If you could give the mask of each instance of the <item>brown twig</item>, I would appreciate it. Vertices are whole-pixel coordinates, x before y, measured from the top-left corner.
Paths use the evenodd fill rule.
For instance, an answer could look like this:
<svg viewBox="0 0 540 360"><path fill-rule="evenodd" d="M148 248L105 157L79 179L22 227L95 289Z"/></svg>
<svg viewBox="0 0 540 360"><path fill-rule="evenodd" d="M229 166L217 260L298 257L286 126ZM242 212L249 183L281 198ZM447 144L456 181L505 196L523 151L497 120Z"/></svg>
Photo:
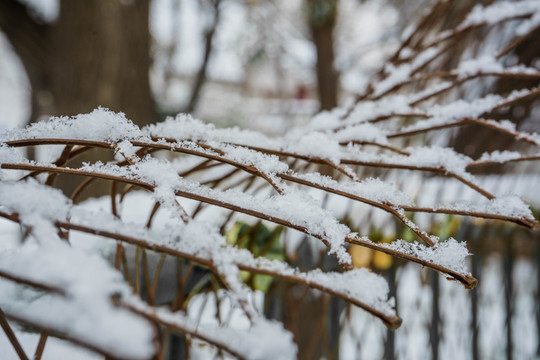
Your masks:
<svg viewBox="0 0 540 360"><path fill-rule="evenodd" d="M48 339L48 335L46 332L42 332L40 336L40 338L34 354L34 360L41 360L45 347L47 339Z"/></svg>
<svg viewBox="0 0 540 360"><path fill-rule="evenodd" d="M0 307L0 325L5 333L13 348L21 360L27 360L29 359L24 350L20 344L15 334L7 320L5 314Z"/></svg>

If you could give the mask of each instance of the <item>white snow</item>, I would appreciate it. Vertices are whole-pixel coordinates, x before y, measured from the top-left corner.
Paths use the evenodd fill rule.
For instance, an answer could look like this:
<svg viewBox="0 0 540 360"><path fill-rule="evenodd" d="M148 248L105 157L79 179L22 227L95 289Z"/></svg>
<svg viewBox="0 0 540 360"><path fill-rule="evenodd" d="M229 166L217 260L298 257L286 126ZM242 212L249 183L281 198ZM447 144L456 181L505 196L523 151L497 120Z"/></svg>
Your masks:
<svg viewBox="0 0 540 360"><path fill-rule="evenodd" d="M131 296L131 291L125 283L121 274L115 270L103 259L97 255L92 255L73 248L64 243L59 242L45 246L38 246L33 243L28 243L15 249L0 252L0 269L5 272L63 289L67 296L48 294L26 288L4 279L0 279L0 306L8 314L55 331L107 352L121 358L146 359L154 353L152 326L141 318L113 305L110 298L115 294L125 297Z"/></svg>
<svg viewBox="0 0 540 360"><path fill-rule="evenodd" d="M461 61L458 67L454 72L460 75L457 77L462 79L467 77L485 73L508 73L519 74L517 73L526 74L538 74L539 70L522 65L518 65L505 68L501 62L497 61L495 57L491 55L485 54L480 57Z"/></svg>
<svg viewBox="0 0 540 360"><path fill-rule="evenodd" d="M468 274L466 258L471 255L468 250L465 242L459 242L452 238L450 238L445 241L436 243L435 246L431 247L425 246L416 242L408 242L404 240L397 240L391 243L381 245L384 247L411 255L423 260L435 263L462 274Z"/></svg>
<svg viewBox="0 0 540 360"><path fill-rule="evenodd" d="M219 220L208 216L202 221L190 219L185 223L179 220L183 210L177 201L182 196L217 203L218 207L237 207L245 213L255 213L279 223L287 223L329 243L329 253L336 254L341 263L350 264L351 258L345 247L345 239L352 234L349 228L339 222L335 211L327 210L311 188L322 187L390 206L403 213L401 206L414 206L410 191L400 191L406 181L388 175L384 180L369 178L360 181L337 180L315 173L296 173L279 157L247 148L265 148L270 151L295 153L302 158L321 158L337 165L350 161L392 167L411 167L437 169L476 181L465 169L473 160L448 148L427 145L404 148L408 155L389 153L346 143L374 142L380 145L410 144L386 137L396 131L424 130L434 126L450 125L466 118L476 118L507 101L524 97L539 88L514 91L508 96L490 95L480 98L452 99L446 104L414 105L417 99L450 87L452 83L436 79L430 86L413 94L385 96L379 100L361 100L346 118L347 108L339 108L316 115L307 127L297 128L278 138L236 128L220 129L184 114L141 129L121 114L100 107L89 114L49 119L18 130L3 131L0 135L0 164L32 163L22 156L22 152L5 144L11 140L46 138L105 141L117 152L117 160L128 159L131 165L120 167L114 163L85 164L81 169L147 182L153 187L151 199L160 203L170 218L158 227L146 230L143 223L117 219L111 215L74 205L57 190L52 190L33 179L16 182L5 174L16 171L2 169L0 177L0 211L18 215L29 236L20 244L0 247L0 270L62 289L67 296L39 291L0 278L0 305L7 313L66 334L119 357L142 358L151 356L154 350L152 328L146 321L126 310L117 308L111 301L113 294L144 311L151 311L160 318L227 345L246 358L294 358L297 351L290 333L279 323L265 320L251 304L243 310L254 319L248 330L202 325L182 313L172 314L163 309L151 309L134 297L122 276L91 247L70 246L60 237L55 223L68 221L100 230L132 236L170 252L180 252L210 261L229 288L228 294L239 309L253 295L240 278L241 267L249 267L352 298L388 315L395 315L393 299L388 299L388 286L383 278L364 269L357 269L342 273L302 272L281 262L255 257L251 252L228 245L217 228ZM137 159L132 141L168 146L181 152L191 151L256 169L279 186L283 195L250 194L235 190L222 191L179 176L178 172L202 162L185 156L169 160L165 157ZM472 26L495 23L519 16L526 17L514 30L516 36L525 35L540 24L540 6L538 0L498 1L486 6L477 5L456 31ZM466 259L469 253L464 243L451 238L443 242L437 242L433 248L400 240L384 246L467 275ZM433 208L485 213L529 220L535 219L528 205L515 195L503 195L491 200L478 201L453 187L451 199L466 198ZM374 97L410 80L415 70L437 55L439 50L435 45L417 53L406 47L402 52L403 65L385 67L386 76L374 85ZM503 66L490 52L464 60L450 73L460 79L485 73L537 74L539 70L521 65ZM216 69L225 69L236 81L242 77L237 55L220 47L208 71L217 78ZM313 64L313 50L301 36L286 40L284 52ZM487 124L513 133L515 137L540 144L539 134L519 132L510 120L486 120ZM244 6L228 4L222 11L229 29L236 18L240 24L247 21ZM484 154L476 161L507 162L523 156L517 152L499 150ZM287 175L311 183L301 190L280 180L280 175ZM417 114L421 120L407 127L393 118L404 114ZM364 211L362 215L366 222L387 228L388 217L372 217ZM154 31L160 43L172 43L160 24L153 21ZM182 59L193 71L197 57L192 54ZM351 207L343 208L340 214L356 216ZM208 27L208 17L203 15L199 22L203 28ZM352 179L357 180L357 173L343 165ZM193 18L183 23L183 27L195 26ZM218 43L227 43L227 35L219 35ZM194 1L181 5L193 11ZM406 37L414 29L410 26L402 36ZM531 353L535 347L523 348L525 353ZM385 117L392 118L387 122L375 122ZM182 41L194 42L183 34ZM337 198L331 194L328 204ZM44 160L41 165L54 166Z"/></svg>
<svg viewBox="0 0 540 360"><path fill-rule="evenodd" d="M0 134L0 140L4 142L11 140L44 138L107 141L112 143L126 139L144 139L143 133L138 127L125 117L124 113L116 113L101 107L87 114L82 114L72 117L53 117L48 120L34 123L23 129L12 130Z"/></svg>
<svg viewBox="0 0 540 360"><path fill-rule="evenodd" d="M57 230L53 223L56 221L61 221L65 220L69 213L70 201L64 197L60 190L50 188L39 183L33 179L22 182L6 181L0 182L0 209L11 214L18 214L23 225L31 227L34 236L41 242L48 243L57 240Z"/></svg>
<svg viewBox="0 0 540 360"><path fill-rule="evenodd" d="M503 1L495 2L485 7L481 5L476 5L463 22L459 25L458 29L467 28L465 27L484 24L494 24L503 20L519 16L533 14L533 15L540 11L540 8L536 0L526 0L517 2Z"/></svg>
<svg viewBox="0 0 540 360"><path fill-rule="evenodd" d="M132 302L128 303L143 313L147 313L157 317L165 323L170 324L186 331L194 334L194 337L211 340L212 343L220 345L233 351L246 359L268 360L277 358L282 359L296 359L297 347L293 341L293 337L291 333L284 329L282 323L261 318L257 318L251 325L248 330L240 330L225 326L216 326L205 324L200 324L182 313L172 313L168 310L164 308L150 309L140 302Z"/></svg>
<svg viewBox="0 0 540 360"><path fill-rule="evenodd" d="M452 204L439 205L437 208L442 208L459 210L492 214L517 218L523 218L525 219L534 220L534 217L529 206L522 201L517 195L503 195L494 199L483 201L468 201L464 200L456 202Z"/></svg>
<svg viewBox="0 0 540 360"><path fill-rule="evenodd" d="M500 163L507 162L507 161L521 158L523 156L521 153L514 151L506 151L508 150L502 151L497 150L490 153L483 153L479 159L476 161L481 162L483 161L488 162L496 162Z"/></svg>
<svg viewBox="0 0 540 360"><path fill-rule="evenodd" d="M366 179L359 182L354 182L340 183L327 176L323 176L317 173L306 173L296 175L294 176L300 179L306 180L314 184L320 185L326 188L344 192L383 204L391 204L397 206L412 205L412 199L408 196L394 187L390 184L379 179L371 178Z"/></svg>

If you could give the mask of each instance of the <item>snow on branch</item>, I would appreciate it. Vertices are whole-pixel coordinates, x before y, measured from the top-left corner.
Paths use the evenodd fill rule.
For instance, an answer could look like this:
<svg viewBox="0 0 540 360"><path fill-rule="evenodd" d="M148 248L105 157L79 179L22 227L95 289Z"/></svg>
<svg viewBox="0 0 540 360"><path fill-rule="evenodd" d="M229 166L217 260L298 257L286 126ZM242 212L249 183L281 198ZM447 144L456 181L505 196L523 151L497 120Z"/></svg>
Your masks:
<svg viewBox="0 0 540 360"><path fill-rule="evenodd" d="M401 47L352 105L317 114L310 123L278 138L238 128L221 129L183 114L140 129L122 114L102 108L73 117L58 117L0 134L0 217L21 225L26 235L19 245L0 250L0 323L13 345L18 342L6 319L24 324L112 358L149 359L164 347L164 330L183 333L242 359L295 358L297 350L293 337L280 323L266 319L254 302L254 286L246 278L268 276L335 296L374 315L392 330L402 324L384 278L366 269L354 268L349 246L358 245L425 266L472 288L478 283L467 267L469 252L465 243L451 237L442 240L414 222L414 213L441 213L503 221L534 229L538 223L528 205L515 194L500 194L481 185L476 175L479 170L540 159L540 136L531 129L522 130L508 109L531 105L540 93L540 71L530 64L510 63L506 57L538 27L540 12L536 1L499 2L469 8L452 30L427 27L429 14L404 39ZM166 257L189 264L187 274L195 267L206 273L213 292L220 288L249 322L248 329L202 324L185 309L191 298L186 298L182 287L166 306L156 305L158 283ZM338 265L332 272L321 269L299 270L288 257L277 260L228 240L233 220L249 222L254 220L277 224L317 240ZM374 241L351 226L355 213L347 211L352 203L385 212L413 233L415 240L394 239L388 243ZM442 204L433 196L431 204L419 206L415 201L417 192L407 190L409 171L447 178L479 194L481 200L457 197ZM470 157L442 143L434 134L447 134L446 138L458 137L471 124L510 138L517 147L485 151ZM457 43L481 29L488 32L504 31L509 21L520 21L515 36L504 36L499 49L483 49L484 53L464 52L453 61L444 61ZM109 211L90 209L79 198L99 180L110 184ZM132 221L121 214L127 199L140 193L144 191L152 206L149 216ZM29 160L20 149L28 147L56 146L61 150L57 159ZM72 160L99 147L115 154L114 162L99 158L76 167ZM67 196L54 186L57 175L66 176L79 186ZM524 85L501 89L494 85L502 78L528 82ZM100 251L80 244L80 235L103 243ZM159 254L152 282L146 252ZM445 12L451 1L438 1L430 13ZM329 198L338 199L341 212L326 206ZM135 262L130 264L127 253L135 247ZM187 275L178 273L180 285ZM114 249L104 258L104 248Z"/></svg>

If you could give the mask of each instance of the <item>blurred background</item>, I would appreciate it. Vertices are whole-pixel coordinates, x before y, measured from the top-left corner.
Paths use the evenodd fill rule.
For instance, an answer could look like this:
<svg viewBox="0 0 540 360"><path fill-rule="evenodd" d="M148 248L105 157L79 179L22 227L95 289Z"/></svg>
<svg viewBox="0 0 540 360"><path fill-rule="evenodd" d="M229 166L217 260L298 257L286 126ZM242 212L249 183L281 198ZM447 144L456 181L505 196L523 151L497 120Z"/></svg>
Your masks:
<svg viewBox="0 0 540 360"><path fill-rule="evenodd" d="M52 0L2 1L1 80L2 92L2 125L18 124L47 115L69 115L90 111L98 105L125 112L129 118L140 124L151 122L168 114L189 111L197 117L226 125L239 124L276 133L310 117L320 109L330 109L364 87L372 74L380 67L389 51L396 48L402 28L412 19L420 1L409 1L405 8L395 7L398 2L345 0L339 1L305 0L181 0L124 1L108 0L80 2Z"/></svg>
<svg viewBox="0 0 540 360"><path fill-rule="evenodd" d="M278 136L309 121L317 112L352 103L355 94L362 92L396 49L408 29L435 1L419 0L185 0L1 0L0 5L0 129L17 127L55 115L75 115L102 106L124 113L140 127L180 112L190 112L197 118L223 126L240 126ZM404 324L400 329L392 332L361 310L303 288L286 288L278 280L259 288L264 291L267 316L279 319L295 334L302 359L540 359L540 285L540 233L505 224L441 215L420 214L413 220L443 239L452 236L467 241L472 254L470 268L480 285L470 292L434 273L365 249L351 249L355 265L369 267L387 277ZM540 208L539 164L529 163L517 166L492 169L497 175L476 174L487 188L519 194L536 209ZM356 231L382 241L412 235L382 212L328 203ZM493 149L512 146L508 137L473 128L436 133L429 141L450 146L472 157ZM276 250L294 264L307 270L319 267L330 270L337 266L309 239L287 231ZM417 200L450 200L463 189L436 177L427 179L408 172L387 172L387 178L407 176L408 192L416 194ZM509 37L516 28L509 25L487 38L476 32L440 64L454 64L462 56L480 55ZM508 109L511 119L523 130L540 132L540 106L537 100ZM539 28L514 51L515 62L540 69ZM536 86L538 80L499 80L487 79L461 90L464 94ZM434 28L452 28L463 13L482 1L455 1L455 6L432 20ZM236 236L266 237L277 229L239 223ZM209 349L191 352L194 357L214 357ZM404 145L427 141L410 137ZM474 199L473 192L461 196ZM379 174L366 171L363 177Z"/></svg>

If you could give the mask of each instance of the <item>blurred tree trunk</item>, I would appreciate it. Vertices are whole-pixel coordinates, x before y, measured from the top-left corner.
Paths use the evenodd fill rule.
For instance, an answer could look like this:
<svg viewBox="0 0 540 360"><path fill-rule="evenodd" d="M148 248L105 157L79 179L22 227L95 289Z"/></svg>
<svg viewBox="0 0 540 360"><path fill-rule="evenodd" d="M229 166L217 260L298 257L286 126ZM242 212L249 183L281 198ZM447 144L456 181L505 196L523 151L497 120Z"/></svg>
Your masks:
<svg viewBox="0 0 540 360"><path fill-rule="evenodd" d="M68 115L90 111L100 105L115 111L123 111L132 120L140 125L148 124L154 120L153 107L149 83L150 54L149 49L149 0L120 1L116 0L98 0L82 1L62 0L60 4L60 14L58 20L52 30L49 40L50 70L50 89L54 102L54 113Z"/></svg>
<svg viewBox="0 0 540 360"><path fill-rule="evenodd" d="M307 0L308 18L308 22L314 44L316 48L317 56L316 68L318 87L318 92L321 110L329 110L337 106L338 88L338 74L334 67L334 48L333 33L336 21L337 13L337 0Z"/></svg>
<svg viewBox="0 0 540 360"><path fill-rule="evenodd" d="M0 27L21 59L27 73L32 89L32 113L30 121L36 121L47 115L73 115L88 112L99 106L107 107L112 110L125 112L127 117L141 126L154 121L154 108L149 82L150 53L149 16L149 0L88 0L84 1L60 0L59 18L52 24L43 23L29 14L26 6L15 0L1 0L0 5ZM103 161L113 159L110 151L104 154L88 154L82 161L91 161L98 158ZM69 179L60 179L62 188L69 193L77 185Z"/></svg>

